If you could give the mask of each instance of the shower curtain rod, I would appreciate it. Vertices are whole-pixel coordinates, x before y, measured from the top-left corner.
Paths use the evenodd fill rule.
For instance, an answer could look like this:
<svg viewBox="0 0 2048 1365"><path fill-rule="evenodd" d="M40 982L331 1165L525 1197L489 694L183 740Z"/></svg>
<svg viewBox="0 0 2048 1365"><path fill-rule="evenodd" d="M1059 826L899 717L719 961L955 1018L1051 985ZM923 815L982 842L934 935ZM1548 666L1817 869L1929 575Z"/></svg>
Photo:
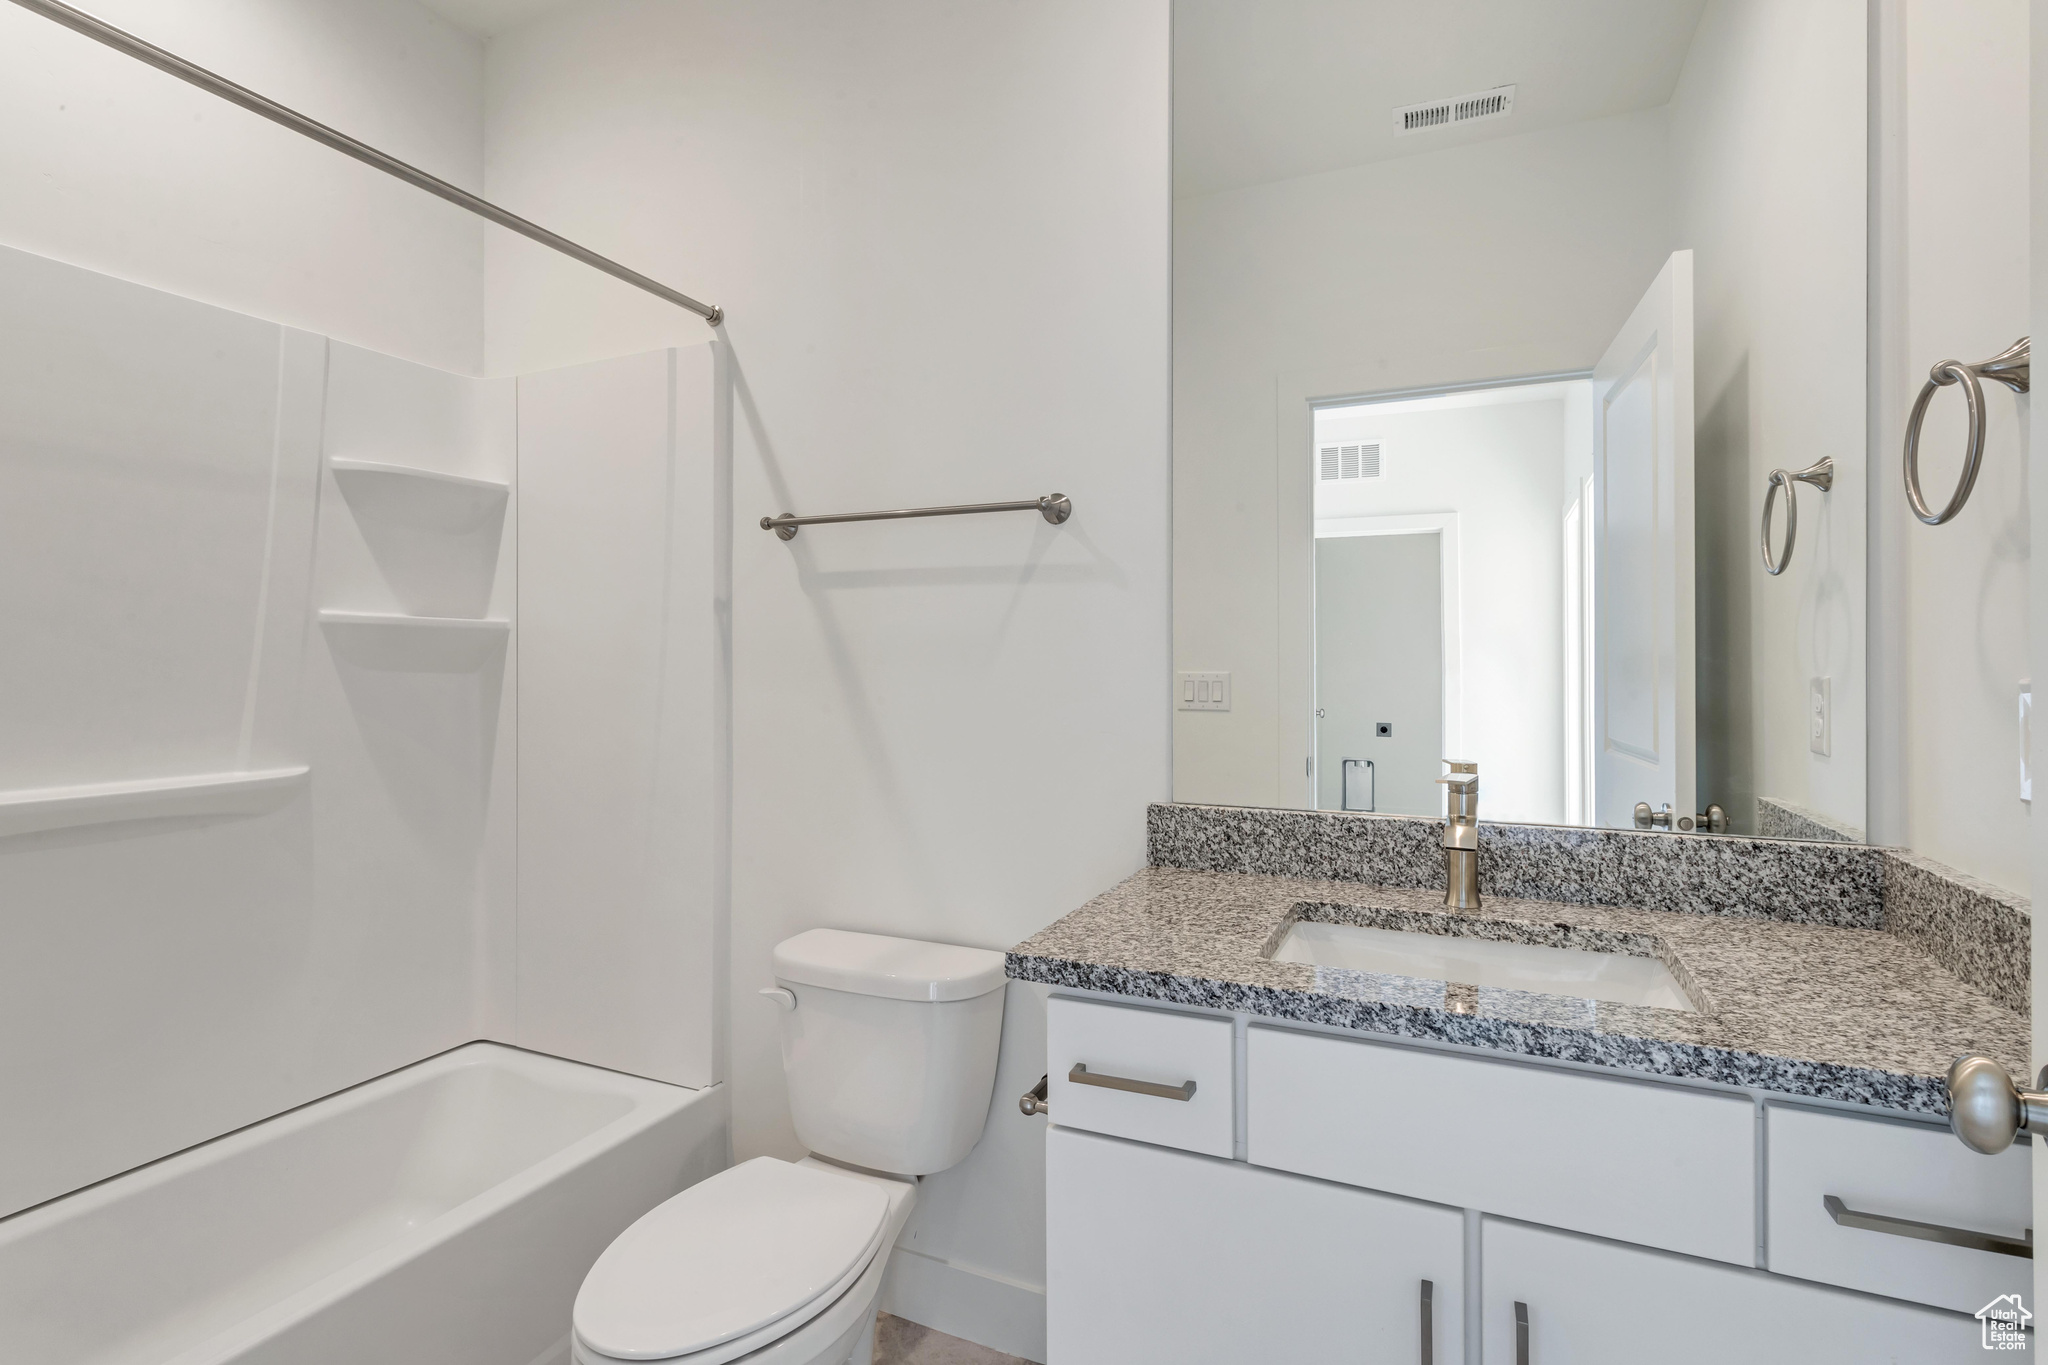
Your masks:
<svg viewBox="0 0 2048 1365"><path fill-rule="evenodd" d="M723 321L722 308L696 300L468 192L141 39L90 14L55 0L12 0L16 4L451 203L488 220L696 314L715 328Z"/></svg>

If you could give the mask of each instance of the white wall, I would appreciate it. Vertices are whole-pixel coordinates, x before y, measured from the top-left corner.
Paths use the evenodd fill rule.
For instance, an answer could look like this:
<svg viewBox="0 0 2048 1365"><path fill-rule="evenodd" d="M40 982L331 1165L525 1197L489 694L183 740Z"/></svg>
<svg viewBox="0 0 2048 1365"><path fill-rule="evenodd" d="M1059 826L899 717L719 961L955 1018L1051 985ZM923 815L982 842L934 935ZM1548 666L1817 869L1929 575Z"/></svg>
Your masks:
<svg viewBox="0 0 2048 1365"><path fill-rule="evenodd" d="M1590 406L1587 385L1581 382L1318 411L1317 442L1381 438L1385 473L1377 480L1316 485L1314 509L1320 535L1325 520L1454 511L1457 515L1459 726L1445 735L1446 755L1480 762L1486 818L1555 823L1564 817L1561 503L1568 405ZM1440 813L1440 801L1417 813Z"/></svg>
<svg viewBox="0 0 2048 1365"><path fill-rule="evenodd" d="M2027 806L2018 799L2017 683L2029 675L2028 399L1987 384L1989 427L1983 468L1970 502L1954 521L1935 529L1919 525L1907 510L1898 475L1904 418L1931 365L1945 357L1982 361L2028 331L2028 10L2023 0L1993 0L1961 8L1911 0L1880 8L1877 29L1887 117L1879 157L1876 361L1873 500L1872 677L1879 690L1872 706L1872 833L2019 893L2029 891ZM1962 398L1951 389L1938 395L1925 427L1923 468L1930 502L1945 503L1959 467L1964 427Z"/></svg>
<svg viewBox="0 0 2048 1365"><path fill-rule="evenodd" d="M1174 786L1177 799L1263 805L1306 805L1306 731L1283 730L1283 687L1301 691L1307 667L1307 563L1275 558L1281 525L1297 523L1305 547L1309 502L1279 502L1278 461L1296 458L1289 423L1307 415L1279 411L1280 396L1333 397L1590 369L1670 251L1664 112L1655 110L1175 202L1174 668L1233 672L1233 710L1226 714L1174 712Z"/></svg>
<svg viewBox="0 0 2048 1365"><path fill-rule="evenodd" d="M0 243L452 371L478 373L481 362L483 226L469 215L24 10L7 4L0 13ZM475 188L483 170L482 44L408 0L98 0L92 13L444 178Z"/></svg>
<svg viewBox="0 0 2048 1365"><path fill-rule="evenodd" d="M1859 829L1865 825L1865 634L1866 106L1866 5L1860 0L1783 5L1764 0L1715 0L1704 11L1669 109L1677 245L1694 250L1699 801L1724 804L1739 830L1751 830L1759 793L1812 809ZM1798 539L1790 568L1774 579L1762 567L1757 539L1766 479L1773 468L1801 469L1825 456L1836 462L1831 493L1799 485ZM1828 756L1811 754L1806 729L1809 680L1830 678L1835 741ZM1773 518L1780 546L1786 518L1782 503Z"/></svg>
<svg viewBox="0 0 2048 1365"><path fill-rule="evenodd" d="M625 3L560 15L494 42L489 53L489 193L726 309L734 377L732 1053L736 1153L793 1154L772 1007L757 998L775 941L821 923L1004 948L1142 865L1143 803L1167 795L1168 17L1164 0L995 7L898 0L854 9L810 0ZM914 1318L1018 1352L1042 1352L1042 1124L1017 1115L1013 1099L1043 1071L1040 993L1013 988L996 1096L984 1141L960 1168L925 1181L892 1292ZM700 321L510 242L491 244L490 366L518 372L703 338ZM1054 490L1074 498L1074 520L1057 529L1027 515L808 529L787 544L752 525L763 513L1027 497Z"/></svg>

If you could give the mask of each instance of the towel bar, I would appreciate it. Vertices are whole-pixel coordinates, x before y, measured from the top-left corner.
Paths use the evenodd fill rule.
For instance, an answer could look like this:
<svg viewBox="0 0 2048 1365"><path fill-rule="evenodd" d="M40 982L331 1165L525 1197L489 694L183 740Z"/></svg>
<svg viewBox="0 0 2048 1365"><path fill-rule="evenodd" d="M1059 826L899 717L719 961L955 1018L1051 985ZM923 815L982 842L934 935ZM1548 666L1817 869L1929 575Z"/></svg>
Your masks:
<svg viewBox="0 0 2048 1365"><path fill-rule="evenodd" d="M1037 511L1048 523L1059 525L1068 520L1072 512L1072 501L1063 494L1054 493L1035 499L1007 502L890 510L858 513L800 516L790 513L760 518L760 529L773 531L785 541L793 539L802 525L975 514L1010 511Z"/></svg>

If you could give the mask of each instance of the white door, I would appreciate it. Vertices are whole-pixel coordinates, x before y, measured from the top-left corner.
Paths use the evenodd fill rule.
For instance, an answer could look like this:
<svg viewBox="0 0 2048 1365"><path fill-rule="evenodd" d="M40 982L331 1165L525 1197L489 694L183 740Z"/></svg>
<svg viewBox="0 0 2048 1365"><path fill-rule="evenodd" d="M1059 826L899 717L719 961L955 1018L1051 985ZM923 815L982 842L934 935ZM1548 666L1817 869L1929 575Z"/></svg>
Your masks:
<svg viewBox="0 0 2048 1365"><path fill-rule="evenodd" d="M1693 385L1692 252L1674 252L1595 368L1592 385L1595 507L1595 810L1600 826L1629 827L1637 802L1670 807L1674 819L1695 812Z"/></svg>
<svg viewBox="0 0 2048 1365"><path fill-rule="evenodd" d="M1254 1362L1343 1362L1347 1365L1455 1365L1463 1359L1463 1217L1460 1211L1252 1168L1243 1164L1054 1127L1047 1134L1047 1342L1051 1365L1249 1365Z"/></svg>
<svg viewBox="0 0 2048 1365"><path fill-rule="evenodd" d="M1489 1219L1482 1224L1483 1360L1530 1365L1851 1365L1960 1365L1986 1359L1979 1324L1969 1317L1821 1287L1795 1279ZM1526 1329L1517 1322L1517 1303L1523 1306Z"/></svg>
<svg viewBox="0 0 2048 1365"><path fill-rule="evenodd" d="M1444 739L1445 660L1443 646L1442 530L1404 534L1319 536L1315 543L1316 763L1319 808L1435 817L1442 813L1441 758L1451 751Z"/></svg>

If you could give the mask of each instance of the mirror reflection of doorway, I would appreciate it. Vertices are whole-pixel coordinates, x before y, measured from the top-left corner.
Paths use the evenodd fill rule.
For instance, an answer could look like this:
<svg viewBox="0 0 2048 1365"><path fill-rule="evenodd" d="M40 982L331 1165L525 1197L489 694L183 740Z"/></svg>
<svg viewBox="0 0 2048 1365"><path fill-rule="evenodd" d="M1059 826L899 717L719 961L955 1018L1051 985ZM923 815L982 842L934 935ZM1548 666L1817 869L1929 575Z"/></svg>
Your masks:
<svg viewBox="0 0 2048 1365"><path fill-rule="evenodd" d="M1418 815L1435 815L1442 801L1435 783L1443 753L1442 531L1412 530L1407 532L1326 535L1315 541L1316 735L1317 807Z"/></svg>
<svg viewBox="0 0 2048 1365"><path fill-rule="evenodd" d="M1457 758L1481 764L1484 818L1555 823L1567 811L1568 765L1584 770L1586 687L1569 688L1567 661L1582 657L1571 641L1589 634L1567 606L1566 546L1559 529L1593 473L1592 390L1584 378L1552 376L1446 392L1311 401L1314 436L1309 456L1313 530L1310 676L1314 804L1344 810L1344 759L1372 759L1377 812L1432 817L1442 814L1440 759ZM1400 705L1415 719L1357 712Z"/></svg>

